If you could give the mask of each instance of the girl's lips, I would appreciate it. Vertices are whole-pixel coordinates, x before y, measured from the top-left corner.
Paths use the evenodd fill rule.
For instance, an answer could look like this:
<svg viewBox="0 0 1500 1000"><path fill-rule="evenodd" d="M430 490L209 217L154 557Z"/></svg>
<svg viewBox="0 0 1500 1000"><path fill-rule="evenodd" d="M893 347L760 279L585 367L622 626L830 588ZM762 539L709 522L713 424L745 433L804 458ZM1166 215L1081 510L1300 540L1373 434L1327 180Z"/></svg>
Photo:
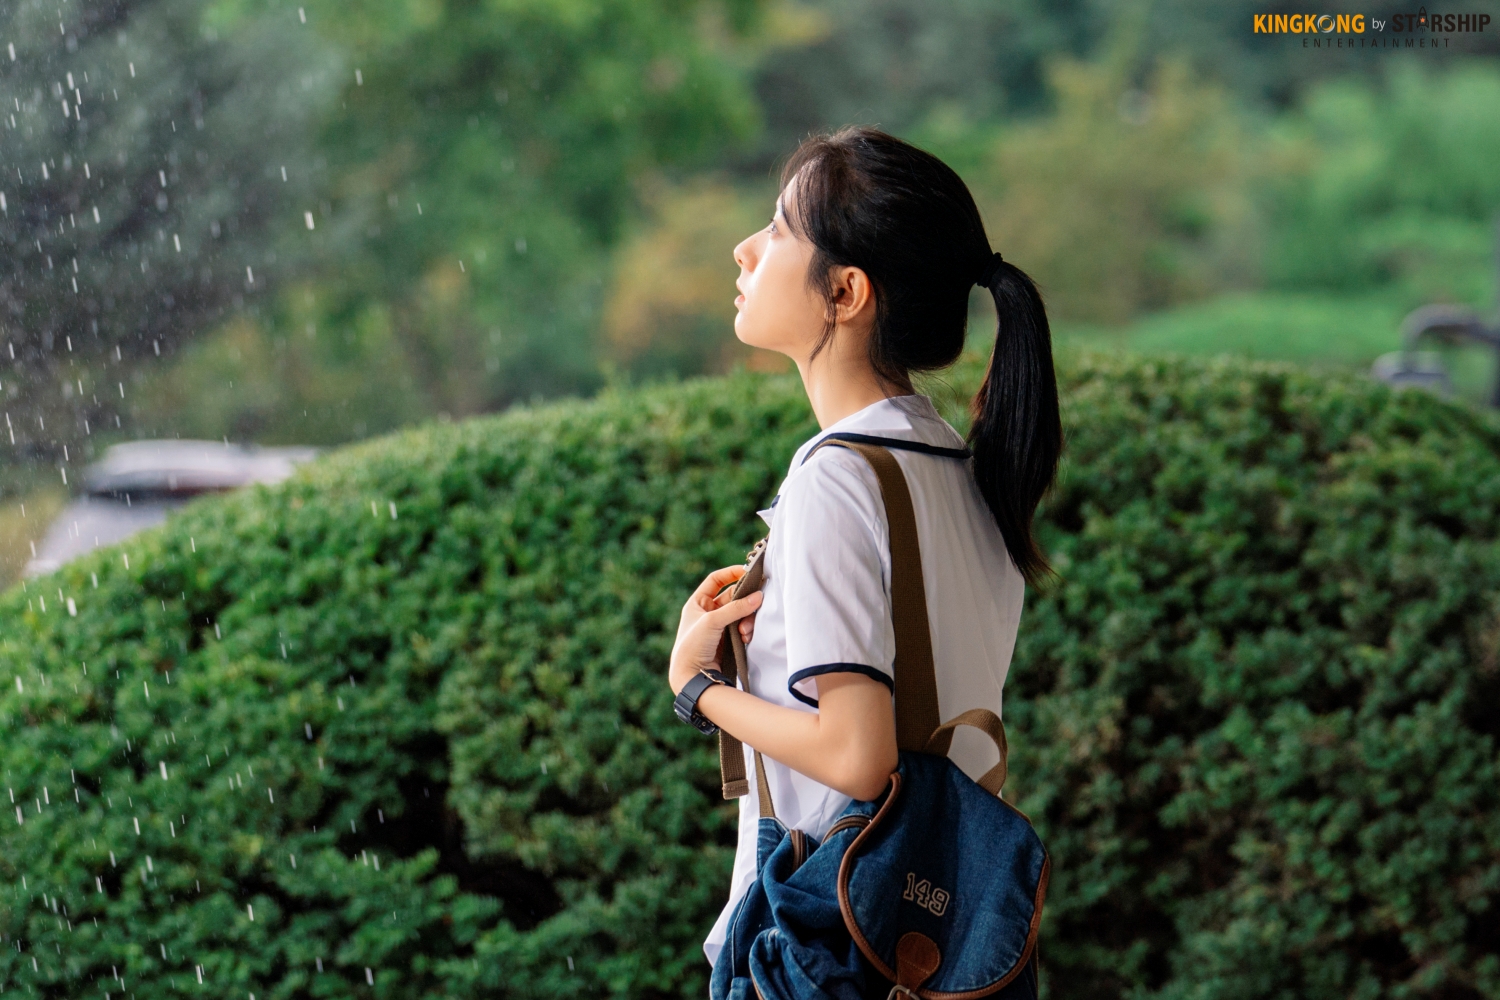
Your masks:
<svg viewBox="0 0 1500 1000"><path fill-rule="evenodd" d="M733 301L737 308L743 305L745 298L743 294L739 294Z"/></svg>

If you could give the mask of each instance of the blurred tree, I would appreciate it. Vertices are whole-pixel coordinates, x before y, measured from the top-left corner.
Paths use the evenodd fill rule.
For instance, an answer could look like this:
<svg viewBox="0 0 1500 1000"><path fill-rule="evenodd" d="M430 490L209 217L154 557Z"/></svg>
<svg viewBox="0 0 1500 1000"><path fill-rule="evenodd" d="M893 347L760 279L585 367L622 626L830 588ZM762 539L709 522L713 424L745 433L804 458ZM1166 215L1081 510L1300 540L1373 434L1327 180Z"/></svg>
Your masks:
<svg viewBox="0 0 1500 1000"><path fill-rule="evenodd" d="M308 193L318 171L310 125L330 95L338 59L333 49L313 35L274 30L287 12L258 14L224 39L191 0L114 0L64 6L27 1L0 6L0 136L0 254L0 396L7 414L7 462L22 457L76 462L93 430L118 427L133 402L130 389L135 361L165 355L274 281L294 260L278 248L279 234L304 224L293 203L313 204Z"/></svg>
<svg viewBox="0 0 1500 1000"><path fill-rule="evenodd" d="M1318 81L1334 77L1380 75L1386 61L1364 50L1306 52L1297 36L1254 34L1253 15L1269 10L1261 0L1059 0L951 0L945 3L914 3L909 0L804 0L789 7L802 27L759 61L755 87L765 109L767 128L754 153L741 164L759 171L808 132L854 122L877 124L899 135L925 133L934 116L979 131L1003 118L1032 117L1051 111L1055 94L1048 85L1048 65L1060 57L1094 60L1123 32L1139 41L1131 70L1138 84L1159 55L1184 59L1198 75L1217 83L1245 104L1275 110L1289 110ZM1451 53L1500 55L1500 37L1493 31L1450 36ZM1465 12L1487 12L1500 24L1500 0L1472 0Z"/></svg>
<svg viewBox="0 0 1500 1000"><path fill-rule="evenodd" d="M637 183L644 176L704 168L755 133L758 117L748 86L748 40L758 29L756 0L591 0L577 4L453 2L439 7L384 0L358 0L337 8L305 7L308 24L348 53L342 93L320 139L330 170L319 192L332 224L299 234L307 256L306 275L251 327L227 328L161 385L150 423L203 435L236 434L267 440L337 441L381 431L429 414L466 415L543 395L590 391L601 382L597 335L613 249L641 207ZM210 405L183 410L199 380L224 370L235 353L257 359ZM227 0L216 8L231 23L256 8Z"/></svg>
<svg viewBox="0 0 1500 1000"><path fill-rule="evenodd" d="M455 2L419 16L405 0L358 0L328 29L345 40L363 67L364 85L351 88L348 115L335 121L327 145L342 174L336 201L367 206L377 222L354 269L341 257L327 259L339 288L330 307L346 311L375 294L387 302L419 387L437 409L460 413L493 408L517 398L593 388L599 377L593 345L609 253L634 202L632 178L664 164L689 169L711 163L728 144L751 133L757 117L729 42L752 23L753 0L722 4L700 0L596 0L572 4L519 0L502 3Z"/></svg>
<svg viewBox="0 0 1500 1000"><path fill-rule="evenodd" d="M653 185L646 199L650 210L647 223L620 247L603 316L604 357L631 373L650 376L671 372L723 372L739 362L764 370L782 370L784 358L744 346L734 336L737 267L731 251L743 239L765 226L776 204L774 184L755 190L736 188L720 178L702 178L683 186Z"/></svg>
<svg viewBox="0 0 1500 1000"><path fill-rule="evenodd" d="M1020 0L958 0L937 4L912 3L907 0L812 0L795 6L801 28L764 57L756 71L756 91L764 106L767 126L761 143L742 166L756 173L791 149L807 132L854 123L875 124L895 134L909 134L936 113L961 119L967 127L991 125L1005 115L1039 111L1046 103L1045 60L1067 54L1083 57L1108 33L1112 17L1109 0L1064 0L1054 3Z"/></svg>
<svg viewBox="0 0 1500 1000"><path fill-rule="evenodd" d="M986 215L989 234L998 249L1037 279L1057 317L1115 322L1219 289L1254 284L1256 258L1247 227L1252 217L1246 182L1250 168L1244 128L1224 91L1195 77L1183 60L1162 60L1140 88L1132 85L1128 52L1091 64L1063 60L1054 66L1051 77L1057 96L1057 114L1010 130L998 143L991 161L971 178Z"/></svg>
<svg viewBox="0 0 1500 1000"><path fill-rule="evenodd" d="M1267 281L1280 289L1353 291L1382 286L1399 287L1409 306L1430 298L1488 304L1493 293L1496 215L1500 212L1500 67L1477 61L1436 72L1408 62L1394 64L1380 81L1345 79L1314 88L1298 112L1281 122L1277 133L1285 167L1272 179L1272 231L1275 235L1267 259Z"/></svg>

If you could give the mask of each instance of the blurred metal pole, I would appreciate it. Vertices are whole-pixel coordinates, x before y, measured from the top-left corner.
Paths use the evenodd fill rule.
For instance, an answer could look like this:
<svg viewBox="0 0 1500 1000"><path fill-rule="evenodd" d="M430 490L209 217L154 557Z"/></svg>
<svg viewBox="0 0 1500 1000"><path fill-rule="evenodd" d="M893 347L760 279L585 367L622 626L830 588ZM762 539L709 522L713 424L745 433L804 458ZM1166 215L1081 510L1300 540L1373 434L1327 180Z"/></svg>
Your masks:
<svg viewBox="0 0 1500 1000"><path fill-rule="evenodd" d="M1495 352L1495 364L1489 403L1491 407L1500 408L1500 321L1491 326L1478 311L1449 305L1427 305L1410 312L1402 322L1402 361L1398 368L1386 370L1377 363L1376 376L1393 383L1404 381L1402 376L1417 373L1417 366L1411 363L1418 343L1426 336L1448 344L1468 342L1485 344ZM1500 213L1495 219L1496 251L1496 315L1500 317Z"/></svg>

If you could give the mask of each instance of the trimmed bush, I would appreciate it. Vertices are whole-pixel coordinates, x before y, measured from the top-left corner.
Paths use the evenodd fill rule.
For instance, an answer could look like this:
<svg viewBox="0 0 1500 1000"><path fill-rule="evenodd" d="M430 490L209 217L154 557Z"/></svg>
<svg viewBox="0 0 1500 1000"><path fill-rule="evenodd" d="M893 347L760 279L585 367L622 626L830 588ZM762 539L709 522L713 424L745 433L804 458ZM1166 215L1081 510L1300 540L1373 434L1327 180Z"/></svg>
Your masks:
<svg viewBox="0 0 1500 1000"><path fill-rule="evenodd" d="M0 992L37 996L699 997L707 981L699 945L727 890L735 807L718 800L714 745L673 720L662 675L677 607L703 571L741 558L793 449L816 428L795 382L741 375L404 433L330 456L287 483L192 506L161 528L0 597L0 758L16 812L0 840ZM1051 996L1268 997L1499 997L1500 796L1494 706L1500 684L1500 428L1493 419L1421 396L1269 366L1095 357L1065 367L1069 461L1042 525L1060 579L1029 599L1007 696L1014 800L1034 817L1055 858L1043 936L1044 976ZM972 362L936 393L952 409L978 376Z"/></svg>
<svg viewBox="0 0 1500 1000"><path fill-rule="evenodd" d="M1163 998L1500 997L1500 770L1496 743L1500 715L1500 424L1494 417L1359 380L1328 381L1266 365L1107 361L1068 378L1069 470L1047 508L1048 543L1062 581L1027 607L1005 702L1015 739L1015 792L1041 828L1056 859L1044 948L1054 997L1143 995Z"/></svg>

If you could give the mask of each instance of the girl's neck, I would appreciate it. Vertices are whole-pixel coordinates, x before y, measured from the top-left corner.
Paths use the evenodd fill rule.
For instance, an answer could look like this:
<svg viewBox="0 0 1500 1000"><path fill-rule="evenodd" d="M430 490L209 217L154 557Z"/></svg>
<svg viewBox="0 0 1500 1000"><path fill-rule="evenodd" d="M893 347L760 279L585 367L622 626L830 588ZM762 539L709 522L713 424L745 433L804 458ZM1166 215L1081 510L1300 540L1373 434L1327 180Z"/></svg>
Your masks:
<svg viewBox="0 0 1500 1000"><path fill-rule="evenodd" d="M840 329L814 360L797 359L797 364L805 389L820 428L825 429L868 406L890 397L913 394L910 382L894 383L879 376L870 364L862 343L852 350L843 347L856 339L839 335L845 332Z"/></svg>

